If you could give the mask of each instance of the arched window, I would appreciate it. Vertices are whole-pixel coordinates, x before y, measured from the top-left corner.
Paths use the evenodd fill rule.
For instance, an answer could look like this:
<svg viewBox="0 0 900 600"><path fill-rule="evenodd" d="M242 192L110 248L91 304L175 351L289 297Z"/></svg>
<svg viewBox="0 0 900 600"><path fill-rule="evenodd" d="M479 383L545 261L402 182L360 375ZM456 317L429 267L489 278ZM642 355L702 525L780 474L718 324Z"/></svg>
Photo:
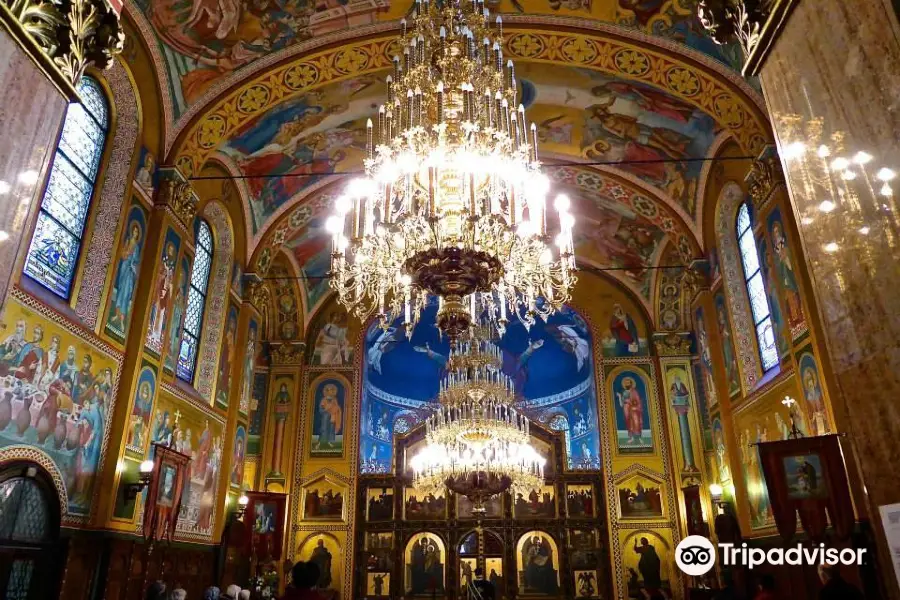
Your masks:
<svg viewBox="0 0 900 600"><path fill-rule="evenodd" d="M758 251L752 230L748 206L745 202L740 205L737 217L736 230L746 286L750 302L763 372L775 367L778 363L778 356L765 286L760 267Z"/></svg>
<svg viewBox="0 0 900 600"><path fill-rule="evenodd" d="M109 105L98 81L88 76L83 76L76 88L83 102L70 104L67 109L60 139L54 155L50 174L42 200L24 271L29 276L63 299L69 298L82 243L85 224L96 184L109 124Z"/></svg>
<svg viewBox="0 0 900 600"><path fill-rule="evenodd" d="M193 380L207 294L207 289L213 254L213 237L208 223L204 220L198 219L195 233L196 245L196 252L190 278L190 286L181 339L181 343L176 371L178 378L191 383Z"/></svg>

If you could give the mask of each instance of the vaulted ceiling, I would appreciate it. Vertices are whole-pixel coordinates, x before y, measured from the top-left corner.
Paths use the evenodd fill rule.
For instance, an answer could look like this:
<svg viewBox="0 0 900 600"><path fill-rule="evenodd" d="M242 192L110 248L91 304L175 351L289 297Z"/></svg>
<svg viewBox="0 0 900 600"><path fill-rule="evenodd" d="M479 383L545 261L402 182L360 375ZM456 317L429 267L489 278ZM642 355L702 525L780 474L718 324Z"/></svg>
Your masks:
<svg viewBox="0 0 900 600"><path fill-rule="evenodd" d="M664 252L686 264L701 254L699 211L710 157L724 140L733 139L747 155L758 152L771 137L759 94L735 72L741 60L735 48L717 46L703 34L695 15L694 0L488 0L488 5L504 14L505 54L515 60L520 95L530 120L538 124L542 158L556 188L572 196L578 218L575 253L585 267L606 270L650 310L658 287L653 279ZM244 205L248 268L264 274L279 253L303 277L302 298L307 319L327 295L328 240L321 226L349 173L360 170L364 146L364 124L382 102L398 19L406 15L412 2L312 0L143 1L128 5L129 13L144 36L164 90L166 163L175 164L190 177L215 162L233 175Z"/></svg>

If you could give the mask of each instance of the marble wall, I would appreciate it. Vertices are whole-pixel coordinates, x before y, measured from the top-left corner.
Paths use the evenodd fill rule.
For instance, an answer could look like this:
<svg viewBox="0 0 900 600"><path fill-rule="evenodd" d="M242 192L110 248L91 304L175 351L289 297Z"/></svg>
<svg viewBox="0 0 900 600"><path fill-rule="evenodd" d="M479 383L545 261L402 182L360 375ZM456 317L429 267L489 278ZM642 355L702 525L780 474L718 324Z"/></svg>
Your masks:
<svg viewBox="0 0 900 600"><path fill-rule="evenodd" d="M895 482L896 465L900 455L900 416L895 399L900 391L900 314L894 292L900 282L898 263L898 207L889 172L900 168L900 149L897 145L900 120L896 107L900 78L900 46L895 13L881 0L847 3L837 0L798 3L763 67L761 77L777 136L811 282L821 313L823 328L841 401L835 410L838 427L850 433L871 503L870 507L900 500Z"/></svg>
<svg viewBox="0 0 900 600"><path fill-rule="evenodd" d="M57 132L67 105L67 100L41 72L13 39L4 31L0 31L0 56L6 57L0 63L0 129L3 133L3 142L0 146L0 291L5 303L5 295L14 267L18 247L22 240L22 232L27 230L28 218L35 199L43 189L43 170L47 168L56 142Z"/></svg>
<svg viewBox="0 0 900 600"><path fill-rule="evenodd" d="M900 501L900 492L896 485L896 466L900 456L900 413L896 401L900 390L900 314L895 292L900 282L897 258L900 228L893 175L900 167L900 148L897 144L900 120L897 110L897 91L900 87L900 45L896 12L886 0L862 0L851 3L835 0L799 1L762 67L761 80L775 129L808 270L821 317L822 328L830 359L823 367L833 372L835 383L833 406L837 428L848 433L862 481L856 488L858 510L875 514L878 506Z"/></svg>

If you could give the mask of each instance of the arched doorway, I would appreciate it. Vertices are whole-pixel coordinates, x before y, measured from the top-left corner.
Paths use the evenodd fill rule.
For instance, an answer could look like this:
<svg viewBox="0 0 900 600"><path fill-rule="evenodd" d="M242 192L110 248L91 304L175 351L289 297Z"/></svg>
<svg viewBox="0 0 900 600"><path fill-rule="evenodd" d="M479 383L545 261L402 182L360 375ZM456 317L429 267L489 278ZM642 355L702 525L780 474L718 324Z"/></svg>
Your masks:
<svg viewBox="0 0 900 600"><path fill-rule="evenodd" d="M499 534L486 529L479 528L463 536L458 545L460 597L466 599L469 585L474 579L478 568L482 568L484 578L494 584L496 597L503 597L503 558L505 554L505 547Z"/></svg>
<svg viewBox="0 0 900 600"><path fill-rule="evenodd" d="M17 462L0 467L0 589L7 600L34 600L53 597L58 593L58 542L61 514L59 501L50 475L35 463Z"/></svg>

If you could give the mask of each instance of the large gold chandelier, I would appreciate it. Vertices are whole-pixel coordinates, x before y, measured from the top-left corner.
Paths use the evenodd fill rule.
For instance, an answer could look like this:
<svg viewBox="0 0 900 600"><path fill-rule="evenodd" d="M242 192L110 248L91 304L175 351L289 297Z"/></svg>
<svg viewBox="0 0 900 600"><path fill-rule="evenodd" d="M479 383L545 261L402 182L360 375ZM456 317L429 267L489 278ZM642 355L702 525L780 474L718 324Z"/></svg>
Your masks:
<svg viewBox="0 0 900 600"><path fill-rule="evenodd" d="M440 384L439 409L426 419L426 447L411 459L415 488L423 494L441 494L445 487L472 500L475 514L485 514L484 500L508 489L525 496L542 485L545 460L530 444L530 426L527 417L514 407L515 396L513 381L501 372L502 356L498 347L489 341L474 339L460 342L450 353L447 373Z"/></svg>
<svg viewBox="0 0 900 600"><path fill-rule="evenodd" d="M477 315L486 316L501 334L508 319L507 307L528 327L537 318L546 318L567 301L574 279L573 222L566 196L556 197L554 213L547 208L548 178L540 172L535 124L526 129L524 107L518 103L513 61L503 62L501 18L491 25L483 0L419 0L411 28L404 22L392 75L388 76L387 102L378 109L377 130L368 120L366 176L350 183L325 226L333 234L332 284L341 303L363 321L375 313L385 323L403 315L409 336L430 296L439 298L438 325L453 345Z"/></svg>

